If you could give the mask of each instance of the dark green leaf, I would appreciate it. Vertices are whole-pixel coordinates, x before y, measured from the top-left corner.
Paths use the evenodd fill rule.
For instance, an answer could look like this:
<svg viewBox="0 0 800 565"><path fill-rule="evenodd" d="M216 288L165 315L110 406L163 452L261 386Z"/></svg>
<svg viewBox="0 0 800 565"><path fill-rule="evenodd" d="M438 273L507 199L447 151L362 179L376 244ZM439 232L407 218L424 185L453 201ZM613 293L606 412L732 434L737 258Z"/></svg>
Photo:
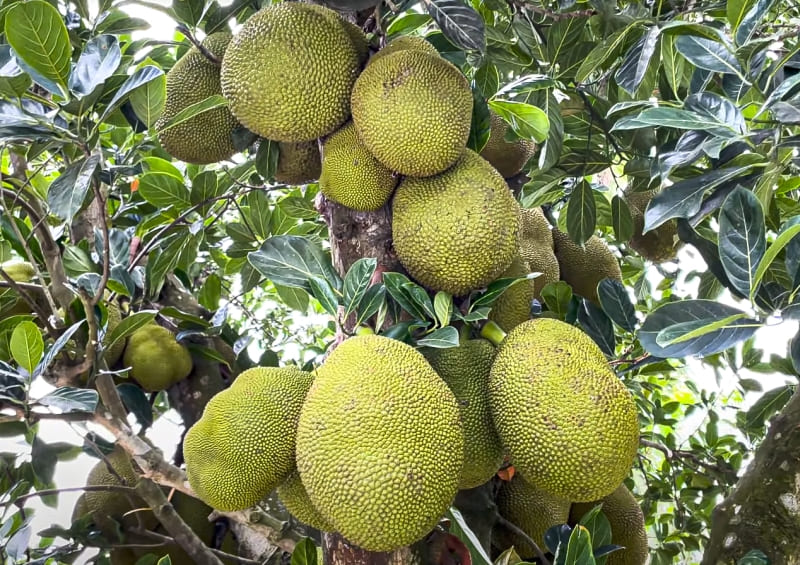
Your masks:
<svg viewBox="0 0 800 565"><path fill-rule="evenodd" d="M31 77L25 73L18 63L9 45L4 44L0 46L0 93L9 98L16 97L20 97L27 90L31 83Z"/></svg>
<svg viewBox="0 0 800 565"><path fill-rule="evenodd" d="M749 429L758 428L763 428L768 419L779 412L791 398L795 391L795 385L784 385L779 387L772 389L763 394L751 407L746 413L745 418L745 424Z"/></svg>
<svg viewBox="0 0 800 565"><path fill-rule="evenodd" d="M634 306L629 297L623 284L615 279L606 278L598 284L598 295L600 303L603 309L613 322L626 331L633 332L637 322Z"/></svg>
<svg viewBox="0 0 800 565"><path fill-rule="evenodd" d="M473 78L474 84L478 91L487 99L491 97L498 91L500 83L500 77L496 66L488 61L476 70Z"/></svg>
<svg viewBox="0 0 800 565"><path fill-rule="evenodd" d="M660 29L657 25L654 25L635 43L631 47L626 54L621 65L615 73L615 79L620 87L632 96L634 96L645 77L652 57L658 44Z"/></svg>
<svg viewBox="0 0 800 565"><path fill-rule="evenodd" d="M340 289L342 283L335 271L327 254L322 251L317 245L307 238L299 236L286 235L272 236L264 242L259 250L248 254L248 261L264 276L278 284L291 287L301 288L310 292L311 288L308 281L312 277L317 277L329 281L333 289Z"/></svg>
<svg viewBox="0 0 800 565"><path fill-rule="evenodd" d="M89 190L90 183L100 161L100 154L93 154L87 159L78 161L72 165L52 182L48 190L48 204L52 212L66 222L70 222L81 208Z"/></svg>
<svg viewBox="0 0 800 565"><path fill-rule="evenodd" d="M491 565L492 562L489 556L483 548L477 536L473 533L461 512L452 505L445 515L451 520L450 533L455 536L463 542L469 550L471 561L473 565Z"/></svg>
<svg viewBox="0 0 800 565"><path fill-rule="evenodd" d="M139 194L152 205L158 208L166 208L174 206L179 212L191 206L190 195L184 183L179 180L172 175L159 172L152 172L144 174L140 177Z"/></svg>
<svg viewBox="0 0 800 565"><path fill-rule="evenodd" d="M480 93L477 89L472 89L473 99L473 105L471 126L467 144L469 148L478 153L482 151L489 139L491 131L490 115L488 105Z"/></svg>
<svg viewBox="0 0 800 565"><path fill-rule="evenodd" d="M565 319L571 301L573 297L573 293L569 284L563 281L556 282L547 284L541 291L541 295L548 309L556 314L561 320Z"/></svg>
<svg viewBox="0 0 800 565"><path fill-rule="evenodd" d="M195 176L192 180L192 184L190 192L190 201L192 205L197 205L221 195L221 191L216 174L212 171L203 171Z"/></svg>
<svg viewBox="0 0 800 565"><path fill-rule="evenodd" d="M778 2L778 0L756 0L751 9L745 14L736 30L735 37L737 45L744 45L750 38L753 34L758 24L762 21L764 17Z"/></svg>
<svg viewBox="0 0 800 565"><path fill-rule="evenodd" d="M39 329L37 325L30 321L23 321L16 326L12 332L9 344L10 352L13 358L29 375L33 375L35 368L42 358L44 347L44 343Z"/></svg>
<svg viewBox="0 0 800 565"><path fill-rule="evenodd" d="M615 195L612 199L611 203L612 215L612 222L615 235L617 242L624 243L630 240L633 234L634 228L633 222L630 210L626 202L622 197Z"/></svg>
<svg viewBox="0 0 800 565"><path fill-rule="evenodd" d="M85 96L94 91L96 87L102 84L114 73L121 61L121 52L117 38L112 35L101 35L88 40L76 64L69 77L69 89L78 96Z"/></svg>
<svg viewBox="0 0 800 565"><path fill-rule="evenodd" d="M446 326L436 330L417 340L417 345L421 347L444 348L457 347L459 344L459 333L457 329L451 326Z"/></svg>
<svg viewBox="0 0 800 565"><path fill-rule="evenodd" d="M300 197L290 196L282 199L278 204L283 212L289 217L299 219L316 219L318 214L310 201Z"/></svg>
<svg viewBox="0 0 800 565"><path fill-rule="evenodd" d="M731 127L738 133L744 133L746 130L746 124L743 116L740 110L732 101L717 94L709 92L700 92L688 96L684 101L684 108L697 114Z"/></svg>
<svg viewBox="0 0 800 565"><path fill-rule="evenodd" d="M797 332L790 341L789 346L789 354L792 365L796 373L800 376L800 332Z"/></svg>
<svg viewBox="0 0 800 565"><path fill-rule="evenodd" d="M583 245L594 233L596 225L596 206L594 198L594 192L591 186L588 182L581 180L574 188L569 198L567 212L567 230L572 240L579 245Z"/></svg>
<svg viewBox="0 0 800 565"><path fill-rule="evenodd" d="M457 0L425 0L427 11L439 27L445 37L454 45L466 51L474 50L483 53L486 47L485 26L483 19L471 6Z"/></svg>
<svg viewBox="0 0 800 565"><path fill-rule="evenodd" d="M166 103L166 75L161 75L133 90L129 97L129 102L134 113L147 128L152 128L156 123L162 114Z"/></svg>
<svg viewBox="0 0 800 565"><path fill-rule="evenodd" d="M383 272L383 281L389 294L397 303L401 308L419 320L425 320L427 316L424 310L409 294L407 285L413 284L405 275L393 272Z"/></svg>
<svg viewBox="0 0 800 565"><path fill-rule="evenodd" d="M325 311L333 317L337 317L338 305L338 297L329 283L324 279L312 275L308 280L312 295L319 301Z"/></svg>
<svg viewBox="0 0 800 565"><path fill-rule="evenodd" d="M602 505L597 505L581 517L579 524L587 528L591 537L593 550L599 548L611 543L612 536L611 527L608 519L602 511Z"/></svg>
<svg viewBox="0 0 800 565"><path fill-rule="evenodd" d="M35 404L56 408L64 412L78 412L93 413L97 407L98 397L97 391L89 389L85 389L69 387L62 387L55 390L49 394L39 399Z"/></svg>
<svg viewBox="0 0 800 565"><path fill-rule="evenodd" d="M386 287L382 284L374 284L368 288L360 302L357 312L357 316L356 325L360 325L364 323L379 310L384 303L386 294Z"/></svg>
<svg viewBox="0 0 800 565"><path fill-rule="evenodd" d="M318 561L317 548L314 543L310 538L304 538L296 544L291 555L290 565L317 565Z"/></svg>
<svg viewBox="0 0 800 565"><path fill-rule="evenodd" d="M581 326L584 330L597 344L606 356L613 357L615 353L615 339L613 326L610 318L597 306L588 300L584 299L578 311L578 320Z"/></svg>
<svg viewBox="0 0 800 565"><path fill-rule="evenodd" d="M734 54L726 45L718 41L692 35L681 35L675 39L674 45L677 51L683 55L695 67L713 72L742 76L742 69Z"/></svg>
<svg viewBox="0 0 800 565"><path fill-rule="evenodd" d="M571 565L595 565L595 561L592 550L592 544L591 537L588 530L584 526L578 525L573 529L567 548L566 553L565 563Z"/></svg>
<svg viewBox="0 0 800 565"><path fill-rule="evenodd" d="M509 124L515 133L522 138L540 143L547 139L549 128L549 120L547 114L539 108L530 104L506 100L493 99L489 101L489 107Z"/></svg>
<svg viewBox="0 0 800 565"><path fill-rule="evenodd" d="M278 143L270 140L261 140L256 153L255 163L256 169L259 175L266 180L273 179L277 169L280 152Z"/></svg>
<svg viewBox="0 0 800 565"><path fill-rule="evenodd" d="M435 320L436 316L430 298L427 291L419 285L413 282L403 283L402 287L406 294L415 304L421 308L429 318Z"/></svg>
<svg viewBox="0 0 800 565"><path fill-rule="evenodd" d="M65 330L53 344L46 351L33 372L33 376L37 376L42 374L71 338L74 333L84 324L84 320L80 320Z"/></svg>
<svg viewBox="0 0 800 565"><path fill-rule="evenodd" d="M158 313L154 310L141 310L123 319L107 336L105 340L106 344L104 349L109 349L120 340L124 339L140 328L154 320Z"/></svg>
<svg viewBox="0 0 800 565"><path fill-rule="evenodd" d="M589 19L586 17L568 17L558 20L550 27L546 43L548 60L551 64L555 64L571 50L575 48L581 37Z"/></svg>
<svg viewBox="0 0 800 565"><path fill-rule="evenodd" d="M599 68L609 59L617 57L628 36L633 30L637 30L641 26L641 22L633 22L622 29L617 31L597 45L593 49L585 59L576 73L575 79L578 83L585 81L593 72Z"/></svg>
<svg viewBox="0 0 800 565"><path fill-rule="evenodd" d="M374 273L377 267L377 260L373 258L361 258L352 265L346 274L344 280L344 295L345 317L349 316L350 313L359 309L360 303L363 297L370 285Z"/></svg>
<svg viewBox="0 0 800 565"><path fill-rule="evenodd" d="M117 391L127 410L134 415L141 426L143 430L149 428L153 423L153 411L147 396L141 387L132 383L123 383L117 386Z"/></svg>
<svg viewBox="0 0 800 565"><path fill-rule="evenodd" d="M645 127L665 127L684 130L703 130L723 138L732 138L738 136L738 132L735 126L686 109L663 107L648 108L634 116L625 116L619 119L612 127L612 131L619 130L639 129Z"/></svg>
<svg viewBox="0 0 800 565"><path fill-rule="evenodd" d="M720 259L732 285L743 294L749 296L754 289L753 282L757 267L764 255L766 247L764 215L758 198L750 191L738 185L725 199L720 210L719 219L719 245Z"/></svg>
<svg viewBox="0 0 800 565"><path fill-rule="evenodd" d="M309 304L309 292L301 288L288 287L277 284L274 284L276 292L285 305L294 310L302 312L306 312Z"/></svg>
<svg viewBox="0 0 800 565"><path fill-rule="evenodd" d="M474 300L469 308L472 310L482 306L488 306L492 304L510 287L521 282L525 278L507 277L497 279L488 285L486 291Z"/></svg>
<svg viewBox="0 0 800 565"><path fill-rule="evenodd" d="M125 81L119 88L99 119L103 121L120 105L125 101L131 92L138 88L159 77L164 75L163 71L157 67L152 65L147 65L137 70L129 77Z"/></svg>
<svg viewBox="0 0 800 565"><path fill-rule="evenodd" d="M269 200L265 193L261 191L253 191L247 195L246 200L248 208L247 217L249 224L260 238L267 238L270 234L270 226L271 212L269 204Z"/></svg>
<svg viewBox="0 0 800 565"><path fill-rule="evenodd" d="M757 268L752 284L751 292L754 292L760 283L769 267L783 248L791 242L800 232L800 222L790 220L783 225L775 240L766 251Z"/></svg>

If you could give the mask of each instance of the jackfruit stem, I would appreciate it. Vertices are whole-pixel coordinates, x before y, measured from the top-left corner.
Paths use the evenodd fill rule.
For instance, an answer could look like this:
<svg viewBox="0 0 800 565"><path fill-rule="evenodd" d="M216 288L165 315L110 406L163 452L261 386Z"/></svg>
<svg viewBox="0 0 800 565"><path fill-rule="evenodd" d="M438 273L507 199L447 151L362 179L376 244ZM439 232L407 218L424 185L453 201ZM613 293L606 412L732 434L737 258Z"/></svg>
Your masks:
<svg viewBox="0 0 800 565"><path fill-rule="evenodd" d="M481 336L489 341L496 346L499 346L500 344L505 338L507 334L499 325L492 321L488 321L481 329Z"/></svg>

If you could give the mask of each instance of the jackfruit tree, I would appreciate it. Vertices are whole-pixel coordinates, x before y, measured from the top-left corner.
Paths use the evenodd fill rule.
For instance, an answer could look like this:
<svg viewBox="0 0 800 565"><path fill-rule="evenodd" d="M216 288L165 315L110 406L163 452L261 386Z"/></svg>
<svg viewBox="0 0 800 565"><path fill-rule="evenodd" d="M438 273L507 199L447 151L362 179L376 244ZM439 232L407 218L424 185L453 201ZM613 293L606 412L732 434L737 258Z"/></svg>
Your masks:
<svg viewBox="0 0 800 565"><path fill-rule="evenodd" d="M800 556L800 459L800 297L800 5L776 0L585 0L410 0L53 2L0 2L0 559L5 563L189 564L249 563L307 565L460 564L615 565L790 565Z"/></svg>

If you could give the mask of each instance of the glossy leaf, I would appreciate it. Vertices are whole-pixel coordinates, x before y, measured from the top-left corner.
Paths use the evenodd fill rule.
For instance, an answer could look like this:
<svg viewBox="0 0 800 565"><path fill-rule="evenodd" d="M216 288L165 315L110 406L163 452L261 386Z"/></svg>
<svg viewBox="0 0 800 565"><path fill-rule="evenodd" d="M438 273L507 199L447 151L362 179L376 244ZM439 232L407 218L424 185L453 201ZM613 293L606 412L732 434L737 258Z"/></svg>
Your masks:
<svg viewBox="0 0 800 565"><path fill-rule="evenodd" d="M314 543L310 538L303 538L296 544L291 556L290 565L317 565L318 561L317 548Z"/></svg>
<svg viewBox="0 0 800 565"><path fill-rule="evenodd" d="M478 538L469 526L462 513L452 505L445 515L451 520L451 525L450 532L461 540L468 548L472 561L472 565L492 565L491 559L482 546Z"/></svg>
<svg viewBox="0 0 800 565"><path fill-rule="evenodd" d="M566 552L565 564L576 565L595 565L595 560L593 554L591 537L588 530L583 525L576 525L570 537Z"/></svg>
<svg viewBox="0 0 800 565"><path fill-rule="evenodd" d="M141 387L132 383L122 383L116 387L120 398L128 411L135 416L137 420L144 430L153 425L153 410L147 396Z"/></svg>
<svg viewBox="0 0 800 565"><path fill-rule="evenodd" d="M541 291L542 298L550 311L554 312L561 320L565 319L571 301L573 297L573 292L569 284L563 281L557 281L557 282L547 284Z"/></svg>
<svg viewBox="0 0 800 565"><path fill-rule="evenodd" d="M359 308L360 302L370 285L374 273L377 267L377 260L373 258L361 258L352 265L346 274L344 281L344 295L345 317Z"/></svg>
<svg viewBox="0 0 800 565"><path fill-rule="evenodd" d="M15 327L11 335L9 345L10 353L19 366L23 368L29 375L33 375L35 368L41 359L44 351L44 342L38 327L36 324L30 321L23 321Z"/></svg>
<svg viewBox="0 0 800 565"><path fill-rule="evenodd" d="M56 408L64 412L76 412L93 413L96 409L99 397L97 391L90 389L86 389L70 387L60 387L45 396L38 399L36 404Z"/></svg>
<svg viewBox="0 0 800 565"><path fill-rule="evenodd" d="M780 0L756 0L753 5L744 16L739 24L734 37L738 45L744 45L752 36L758 24L762 21L765 16Z"/></svg>
<svg viewBox="0 0 800 565"><path fill-rule="evenodd" d="M48 347L46 351L38 363L32 374L34 376L39 376L44 372L72 337L77 330L81 328L85 322L84 320L80 320L65 330L52 345Z"/></svg>
<svg viewBox="0 0 800 565"><path fill-rule="evenodd" d="M483 19L471 6L457 0L425 0L425 5L429 14L437 24L444 35L452 44L466 51L476 51L483 53L486 47L485 26Z"/></svg>
<svg viewBox="0 0 800 565"><path fill-rule="evenodd" d="M453 300L451 295L443 291L438 291L434 298L434 309L437 321L441 327L447 326L449 323L453 313Z"/></svg>
<svg viewBox="0 0 800 565"><path fill-rule="evenodd" d="M619 281L614 279L606 278L598 283L598 296L601 306L610 319L621 328L629 332L633 332L637 323L635 312L635 308L629 297L623 284Z"/></svg>
<svg viewBox="0 0 800 565"><path fill-rule="evenodd" d="M567 210L567 230L571 239L579 245L583 245L588 239L594 235L596 224L596 206L594 196L594 191L589 183L585 181L581 181L574 188L569 198Z"/></svg>
<svg viewBox="0 0 800 565"><path fill-rule="evenodd" d="M166 101L166 75L161 75L146 83L131 92L129 99L132 108L137 117L144 123L147 128L152 128L163 113Z"/></svg>
<svg viewBox="0 0 800 565"><path fill-rule="evenodd" d="M590 301L584 299L578 311L578 321L583 329L595 342L607 357L613 357L615 353L615 339L613 326L610 318L600 308Z"/></svg>
<svg viewBox="0 0 800 565"><path fill-rule="evenodd" d="M615 79L618 85L629 94L634 95L644 79L653 56L656 50L660 35L660 28L657 26L652 26L639 40L630 47L623 60L621 65L615 73Z"/></svg>
<svg viewBox="0 0 800 565"><path fill-rule="evenodd" d="M641 24L638 22L632 22L631 24L615 32L600 43L596 45L583 62L576 73L576 82L582 82L605 63L609 59L616 57L630 34L634 31L638 29Z"/></svg>
<svg viewBox="0 0 800 565"><path fill-rule="evenodd" d="M318 300L326 312L335 318L338 313L338 297L329 283L324 279L312 275L308 280L312 295Z"/></svg>
<svg viewBox="0 0 800 565"><path fill-rule="evenodd" d="M489 107L501 117L510 124L511 128L522 138L532 140L540 143L547 139L549 128L549 119L545 112L533 105L514 101L493 99L489 101Z"/></svg>
<svg viewBox="0 0 800 565"><path fill-rule="evenodd" d="M763 427L767 420L773 416L783 408L793 395L796 387L793 385L783 385L765 392L750 408L745 415L745 423L748 428Z"/></svg>
<svg viewBox="0 0 800 565"><path fill-rule="evenodd" d="M79 96L84 96L93 92L97 87L105 82L117 69L121 61L121 53L118 40L112 35L101 35L88 40L76 64L69 77L68 87L73 93Z"/></svg>
<svg viewBox="0 0 800 565"><path fill-rule="evenodd" d="M48 190L47 199L51 212L67 222L71 222L82 206L88 194L91 181L100 162L100 154L93 154L89 158L77 162L72 165L52 182Z"/></svg>
<svg viewBox="0 0 800 565"><path fill-rule="evenodd" d="M634 229L633 221L630 210L627 203L622 197L615 195L612 199L611 203L612 215L612 224L617 242L622 243L628 242L633 235Z"/></svg>
<svg viewBox="0 0 800 565"><path fill-rule="evenodd" d="M457 347L459 344L459 334L457 329L452 326L445 326L434 331L424 337L417 340L417 345L420 346L436 348L444 348Z"/></svg>
<svg viewBox="0 0 800 565"><path fill-rule="evenodd" d="M768 269L783 248L796 236L800 233L800 222L792 223L787 223L783 227L774 241L767 249L758 265L753 278L751 289L751 296L762 280Z"/></svg>
<svg viewBox="0 0 800 565"><path fill-rule="evenodd" d="M129 76L116 92L101 116L100 120L103 121L118 107L127 99L131 92L138 88L159 77L165 75L162 70L152 65L148 65L139 69Z"/></svg>
<svg viewBox="0 0 800 565"><path fill-rule="evenodd" d="M203 100L185 108L161 125L157 131L160 134L205 112L218 108L227 106L230 103L221 95L211 95Z"/></svg>
<svg viewBox="0 0 800 565"><path fill-rule="evenodd" d="M158 172L156 173L148 173L140 177L139 181L139 192L144 199L157 208L165 208L173 206L178 210L182 210L191 206L190 194L183 182L168 174Z"/></svg>
<svg viewBox="0 0 800 565"><path fill-rule="evenodd" d="M724 138L731 138L738 135L736 128L726 123L692 111L678 108L659 107L657 108L648 108L634 116L624 116L615 123L611 130L618 130L639 129L645 127L666 127L685 130L702 130Z"/></svg>
<svg viewBox="0 0 800 565"><path fill-rule="evenodd" d="M707 70L712 72L742 76L742 68L731 50L721 42L693 35L681 35L675 39L675 48L692 64L698 68Z"/></svg>
<svg viewBox="0 0 800 565"><path fill-rule="evenodd" d="M312 277L317 277L331 282L332 288L337 289L341 288L341 281L334 270L329 258L317 245L307 238L299 236L287 235L279 235L267 239L261 246L259 250L248 254L248 261L263 275L277 284L312 291L308 280Z"/></svg>
<svg viewBox="0 0 800 565"><path fill-rule="evenodd" d="M764 216L759 199L750 191L738 185L727 197L721 207L719 217L719 243L720 259L732 285L743 294L749 296L754 289L753 282L757 267L765 253L766 246Z"/></svg>
<svg viewBox="0 0 800 565"><path fill-rule="evenodd" d="M368 288L360 302L357 312L356 326L363 324L372 316L376 314L385 303L386 291L386 287L382 284L375 284Z"/></svg>

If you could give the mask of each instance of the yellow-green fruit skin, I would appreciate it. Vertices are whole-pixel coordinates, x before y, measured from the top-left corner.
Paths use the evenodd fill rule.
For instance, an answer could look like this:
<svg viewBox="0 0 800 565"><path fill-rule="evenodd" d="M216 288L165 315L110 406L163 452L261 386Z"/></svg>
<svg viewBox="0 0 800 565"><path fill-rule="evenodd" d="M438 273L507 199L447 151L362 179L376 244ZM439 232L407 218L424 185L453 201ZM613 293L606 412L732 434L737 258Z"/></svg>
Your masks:
<svg viewBox="0 0 800 565"><path fill-rule="evenodd" d="M598 504L603 503L602 511L609 520L612 538L611 543L626 548L607 555L606 565L642 565L646 563L649 551L643 512L630 490L623 483L614 492L600 500L594 502L573 504L570 513L570 523L578 523L582 517Z"/></svg>
<svg viewBox="0 0 800 565"><path fill-rule="evenodd" d="M534 297L541 302L541 291L549 283L557 282L560 277L560 269L554 250L553 235L548 222L540 208L521 210L521 228L519 248L519 255L528 267L529 272L538 272L542 274L533 280L534 291Z"/></svg>
<svg viewBox="0 0 800 565"><path fill-rule="evenodd" d="M355 127L351 121L328 137L323 144L323 161L319 185L321 190L326 197L346 207L360 211L377 210L388 201L397 183L397 178L391 170L376 160L358 137Z"/></svg>
<svg viewBox="0 0 800 565"><path fill-rule="evenodd" d="M247 20L231 42L222 62L221 79L223 93L229 101L232 112L243 125L264 138L280 141L308 141L328 134L345 122L349 115L349 97L359 69L358 53L343 25L324 12L328 8L314 7L298 2L281 2L263 8Z"/></svg>
<svg viewBox="0 0 800 565"><path fill-rule="evenodd" d="M363 31L356 25L346 20L342 19L341 21L345 31L349 36L358 56L359 66L363 66L369 58L370 51L369 48L369 43Z"/></svg>
<svg viewBox="0 0 800 565"><path fill-rule="evenodd" d="M370 64L389 54L399 51L406 50L414 50L424 52L434 56L439 56L439 53L433 45L422 37L416 36L401 36L392 40L384 47L379 51L373 55L368 64Z"/></svg>
<svg viewBox="0 0 800 565"><path fill-rule="evenodd" d="M202 113L159 133L159 141L166 151L176 158L189 163L202 164L212 163L227 159L236 153L232 133L239 125L228 107L220 107ZM200 102L213 95L220 95L222 91L220 80L220 67L194 47L179 60L166 75L166 97L164 110L155 126L157 131L180 112L190 106ZM224 31L209 35L201 44L221 60L233 35Z"/></svg>
<svg viewBox="0 0 800 565"><path fill-rule="evenodd" d="M622 280L621 270L615 256L602 239L596 236L590 237L585 243L583 248L571 240L569 235L554 229L553 234L555 249L555 254L558 261L561 279L570 284L574 292L594 302L598 302L597 286L604 278L610 278L618 281Z"/></svg>
<svg viewBox="0 0 800 565"><path fill-rule="evenodd" d="M299 521L321 531L333 531L333 527L328 522L319 512L311 501L300 477L299 473L295 471L278 487L277 492L279 498L289 512Z"/></svg>
<svg viewBox="0 0 800 565"><path fill-rule="evenodd" d="M490 164L468 148L457 163L445 172L433 177L421 178L406 177L398 186L393 201L393 240L395 249L402 264L417 281L433 290L442 290L458 297L491 282L510 266L518 244L519 208L504 180Z"/></svg>
<svg viewBox="0 0 800 565"><path fill-rule="evenodd" d="M495 352L494 346L486 340L478 339L467 341L455 348L425 350L424 355L436 372L447 384L459 403L464 431L464 462L458 489L469 489L483 484L494 476L502 463L504 455L502 445L494 428L488 402L488 378Z"/></svg>
<svg viewBox="0 0 800 565"><path fill-rule="evenodd" d="M609 367L603 353L588 336L575 327L554 319L538 318L522 323L509 333L499 347L490 375L489 398L495 426L512 462L525 479L550 494L573 501L596 500L612 492L627 477L638 449L639 433L637 410L630 393Z"/></svg>
<svg viewBox="0 0 800 565"><path fill-rule="evenodd" d="M25 261L10 261L0 265L0 266L7 276L16 282L25 283L29 282L34 278L36 271L32 263Z"/></svg>
<svg viewBox="0 0 800 565"><path fill-rule="evenodd" d="M488 318L499 325L503 330L507 332L530 318L531 303L537 295L534 280L525 279L517 282L509 288L505 290L493 304ZM517 254L509 267L499 278L524 277L531 271Z"/></svg>
<svg viewBox="0 0 800 565"><path fill-rule="evenodd" d="M104 348L110 343L109 337L113 331L121 321L121 312L119 306L113 303L109 303L107 307L108 317L106 331L103 341ZM119 339L110 348L105 349L105 359L109 367L115 365L122 356L126 343L126 339Z"/></svg>
<svg viewBox="0 0 800 565"><path fill-rule="evenodd" d="M452 392L419 352L404 343L378 335L352 337L338 346L319 369L300 416L297 437L297 464L301 479L313 504L324 518L350 542L370 551L390 551L410 544L424 537L437 523L454 499L463 462L464 442L459 407Z"/></svg>
<svg viewBox="0 0 800 565"><path fill-rule="evenodd" d="M129 336L123 355L123 363L130 368L130 375L145 390L151 392L163 390L188 376L192 372L193 362L189 350L183 345L176 341L175 336L171 331L156 324L152 323L144 326Z"/></svg>
<svg viewBox="0 0 800 565"><path fill-rule="evenodd" d="M536 144L530 140L518 139L513 142L504 141L509 128L509 124L495 112L490 110L490 137L480 154L496 168L504 178L510 178L520 173L527 162L534 154L536 150Z"/></svg>
<svg viewBox="0 0 800 565"><path fill-rule="evenodd" d="M231 387L214 396L205 407L202 417L186 433L183 449L189 483L202 500L217 510L226 511L243 510L256 504L288 477L295 467L294 459L296 428L301 406L312 381L312 375L295 368L255 367L240 374Z"/></svg>
<svg viewBox="0 0 800 565"><path fill-rule="evenodd" d="M682 244L677 237L677 222L672 219L655 229L643 234L644 224L644 214L651 199L657 194L658 189L644 192L627 192L624 198L629 206L633 221L634 229L629 245L644 258L655 263L661 263L673 260Z"/></svg>
<svg viewBox="0 0 800 565"><path fill-rule="evenodd" d="M551 526L567 523L570 509L570 502L537 488L517 474L510 481L504 482L499 491L496 501L499 514L504 518L521 529L543 550L547 547L544 542L544 535ZM498 524L493 534L493 544L503 552L513 545L522 559L536 558L535 549L525 540Z"/></svg>
<svg viewBox="0 0 800 565"><path fill-rule="evenodd" d="M353 121L360 137L371 153L388 168L404 175L421 177L434 175L443 171L456 162L466 146L470 128L473 101L467 80L459 69L441 57L413 49L395 51L369 63L355 83L351 99Z"/></svg>
<svg viewBox="0 0 800 565"><path fill-rule="evenodd" d="M321 170L321 160L317 140L303 142L280 142L277 169L275 175L275 180L282 183L296 185L315 181L319 178Z"/></svg>

